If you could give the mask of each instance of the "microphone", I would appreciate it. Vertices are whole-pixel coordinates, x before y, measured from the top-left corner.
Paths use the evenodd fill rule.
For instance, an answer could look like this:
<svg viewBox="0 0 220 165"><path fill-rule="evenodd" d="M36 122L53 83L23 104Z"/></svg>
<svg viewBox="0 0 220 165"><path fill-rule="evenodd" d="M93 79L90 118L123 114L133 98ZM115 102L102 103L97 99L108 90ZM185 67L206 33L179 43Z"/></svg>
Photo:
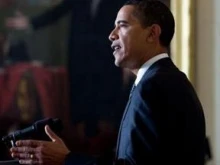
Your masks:
<svg viewBox="0 0 220 165"><path fill-rule="evenodd" d="M25 139L30 139L45 140L49 140L49 138L46 134L44 130L44 128L46 125L50 125L49 126L56 134L60 134L63 128L63 125L60 119L56 118L48 118L41 120L37 121L31 126L21 130L18 130L14 132L10 133L10 134L3 137L2 140L6 145L10 147L15 146L15 142L18 140Z"/></svg>

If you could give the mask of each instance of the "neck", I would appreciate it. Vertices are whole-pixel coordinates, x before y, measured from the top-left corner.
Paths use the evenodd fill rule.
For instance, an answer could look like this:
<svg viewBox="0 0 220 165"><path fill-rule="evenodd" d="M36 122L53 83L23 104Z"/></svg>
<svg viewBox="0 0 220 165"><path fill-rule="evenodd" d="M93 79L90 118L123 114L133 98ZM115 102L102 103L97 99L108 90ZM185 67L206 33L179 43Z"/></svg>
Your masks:
<svg viewBox="0 0 220 165"><path fill-rule="evenodd" d="M140 68L136 69L131 70L131 72L137 76L138 71Z"/></svg>
<svg viewBox="0 0 220 165"><path fill-rule="evenodd" d="M137 76L137 74L139 70L142 66L142 65L152 58L160 54L164 53L168 53L167 49L165 48L161 48L159 49L155 49L151 52L147 53L150 55L144 55L141 61L139 66L138 67L138 68L131 69L131 72Z"/></svg>

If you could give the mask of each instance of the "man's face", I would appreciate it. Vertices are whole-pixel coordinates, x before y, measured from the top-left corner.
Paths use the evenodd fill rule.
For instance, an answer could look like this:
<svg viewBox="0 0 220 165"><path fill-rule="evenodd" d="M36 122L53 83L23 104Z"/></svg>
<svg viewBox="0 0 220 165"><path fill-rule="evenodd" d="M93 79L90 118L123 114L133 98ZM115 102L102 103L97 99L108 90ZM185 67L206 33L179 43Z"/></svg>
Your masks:
<svg viewBox="0 0 220 165"><path fill-rule="evenodd" d="M111 33L109 37L109 38L112 42L112 47L114 51L113 54L115 58L115 65L118 66L125 68L128 68L132 70L138 69L145 61L147 50L149 46L147 39L149 32L148 28L144 28L142 27L140 21L133 14L135 8L131 5L127 5L122 7L118 13L115 23L115 27Z"/></svg>

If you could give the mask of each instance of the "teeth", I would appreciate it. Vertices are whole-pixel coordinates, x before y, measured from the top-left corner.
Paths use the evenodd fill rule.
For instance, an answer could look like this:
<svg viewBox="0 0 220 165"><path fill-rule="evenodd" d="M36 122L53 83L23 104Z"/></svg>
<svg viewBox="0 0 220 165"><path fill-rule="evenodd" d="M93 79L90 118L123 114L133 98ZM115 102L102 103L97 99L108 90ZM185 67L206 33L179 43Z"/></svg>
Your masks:
<svg viewBox="0 0 220 165"><path fill-rule="evenodd" d="M116 46L115 45L114 50L116 50L120 49L120 46Z"/></svg>

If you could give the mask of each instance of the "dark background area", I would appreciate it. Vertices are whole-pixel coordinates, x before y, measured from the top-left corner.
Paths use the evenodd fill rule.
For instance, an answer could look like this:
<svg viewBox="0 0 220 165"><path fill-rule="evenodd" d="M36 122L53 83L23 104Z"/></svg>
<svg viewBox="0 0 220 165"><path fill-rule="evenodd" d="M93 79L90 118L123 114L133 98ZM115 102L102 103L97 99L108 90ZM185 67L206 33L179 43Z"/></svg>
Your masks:
<svg viewBox="0 0 220 165"><path fill-rule="evenodd" d="M106 84L110 84L106 87L105 100L97 100L97 107L91 107L91 111L88 113L78 109L70 109L68 69L67 50L69 31L70 14L67 14L54 24L33 32L27 31L20 31L5 29L4 24L5 18L15 15L15 10L19 10L26 15L31 17L41 13L59 2L54 0L22 0L18 0L6 7L0 7L0 32L5 32L9 34L9 40L16 53L21 52L19 56L15 56L16 62L12 62L8 59L4 61L5 57L1 56L0 79L0 137L8 134L16 130L25 128L40 119L48 117L58 117L63 121L64 129L61 136L67 144L71 150L95 155L99 154L107 150L113 150L116 141L117 133L121 118L128 96L130 88L134 80L134 76L126 70L120 70L118 75L110 77L106 76ZM8 150L4 144L0 142L0 152L1 150L0 160L4 160L11 159ZM97 91L92 97L97 97L104 94ZM92 89L95 84L84 84ZM92 68L86 70L90 76ZM164 2L169 5L169 0L161 0ZM101 109L100 103L105 103ZM112 22L112 27L114 26L114 22ZM94 76L95 80L99 78ZM88 101L87 97L84 102ZM0 3L5 0L0 0ZM112 8L109 5L109 10ZM108 35L105 39L108 40ZM100 86L96 85L97 89Z"/></svg>

